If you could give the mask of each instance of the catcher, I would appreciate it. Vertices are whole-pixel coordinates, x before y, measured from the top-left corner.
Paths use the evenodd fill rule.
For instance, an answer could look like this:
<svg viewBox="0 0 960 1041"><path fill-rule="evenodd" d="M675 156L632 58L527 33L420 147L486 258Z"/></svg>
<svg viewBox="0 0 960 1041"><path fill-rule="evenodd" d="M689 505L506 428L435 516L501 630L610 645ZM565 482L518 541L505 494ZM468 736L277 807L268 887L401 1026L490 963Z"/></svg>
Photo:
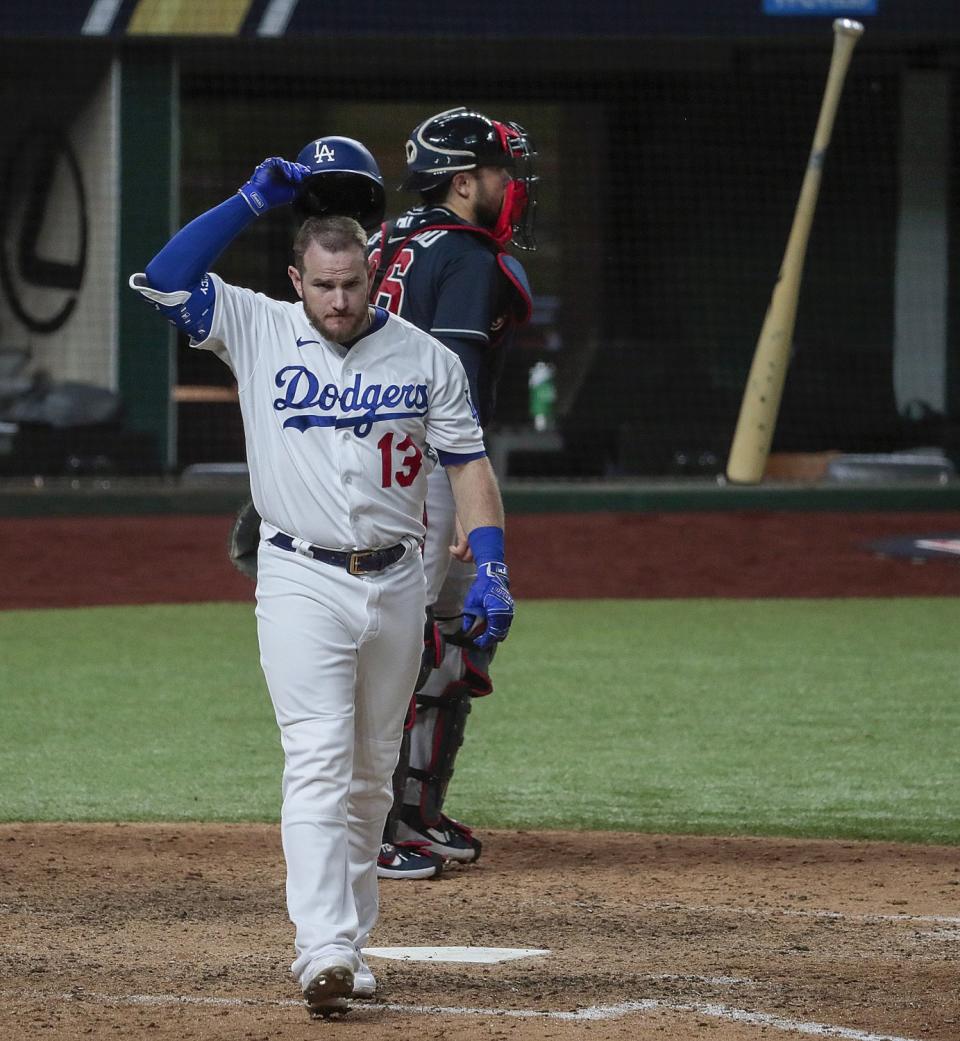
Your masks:
<svg viewBox="0 0 960 1041"><path fill-rule="evenodd" d="M433 335L458 355L465 369L479 420L485 430L494 415L497 383L515 332L531 315L531 296L524 268L506 249L508 243L526 251L535 249L533 230L536 182L533 145L523 127L462 107L434 114L413 129L406 143L407 176L402 188L419 193L421 204L383 225L370 241L370 258L378 263L370 299ZM444 802L473 699L493 692L489 673L493 650L479 650L462 632L463 600L476 574L463 538L459 536L449 479L441 467L428 477L424 555L428 603L433 611L425 630L424 666L394 784L396 800L384 837L384 853L393 847L402 861L388 868L381 857L380 877L415 878L431 877L432 854L462 864L476 861L483 847L470 828L442 813Z"/></svg>

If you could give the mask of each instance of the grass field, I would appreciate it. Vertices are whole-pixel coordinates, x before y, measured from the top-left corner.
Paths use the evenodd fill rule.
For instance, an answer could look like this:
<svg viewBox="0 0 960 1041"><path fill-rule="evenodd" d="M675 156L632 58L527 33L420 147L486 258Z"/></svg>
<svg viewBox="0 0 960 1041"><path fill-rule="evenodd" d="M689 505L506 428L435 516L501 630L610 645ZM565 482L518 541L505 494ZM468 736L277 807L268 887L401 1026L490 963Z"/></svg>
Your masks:
<svg viewBox="0 0 960 1041"><path fill-rule="evenodd" d="M451 813L480 826L868 838L960 844L960 704L957 694L960 599L862 600L534 601L523 604L512 634L495 662L496 694L475 706L447 806ZM258 665L252 608L247 603L1 612L0 820L273 820L278 814L281 757L276 729Z"/></svg>

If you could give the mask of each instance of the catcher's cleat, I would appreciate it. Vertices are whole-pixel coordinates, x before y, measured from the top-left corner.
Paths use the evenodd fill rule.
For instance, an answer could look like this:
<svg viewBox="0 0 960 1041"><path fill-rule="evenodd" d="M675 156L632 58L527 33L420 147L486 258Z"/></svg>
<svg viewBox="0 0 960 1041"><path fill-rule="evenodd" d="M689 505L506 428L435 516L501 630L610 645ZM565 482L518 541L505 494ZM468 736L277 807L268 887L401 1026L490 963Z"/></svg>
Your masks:
<svg viewBox="0 0 960 1041"><path fill-rule="evenodd" d="M434 878L442 874L443 858L430 850L424 841L410 842L386 843L381 845L377 863L377 874L379 878L392 879L419 879Z"/></svg>
<svg viewBox="0 0 960 1041"><path fill-rule="evenodd" d="M328 1018L332 1016L344 1015L350 1010L346 998L352 995L354 987L354 970L352 965L342 958L333 958L320 963L303 988L303 998L312 1018Z"/></svg>
<svg viewBox="0 0 960 1041"><path fill-rule="evenodd" d="M420 817L418 807L406 804L402 809L400 818L397 824L397 835L399 839L425 844L426 848L446 859L460 863L473 863L479 859L482 848L482 842L474 837L470 828L442 814L435 825L427 825Z"/></svg>

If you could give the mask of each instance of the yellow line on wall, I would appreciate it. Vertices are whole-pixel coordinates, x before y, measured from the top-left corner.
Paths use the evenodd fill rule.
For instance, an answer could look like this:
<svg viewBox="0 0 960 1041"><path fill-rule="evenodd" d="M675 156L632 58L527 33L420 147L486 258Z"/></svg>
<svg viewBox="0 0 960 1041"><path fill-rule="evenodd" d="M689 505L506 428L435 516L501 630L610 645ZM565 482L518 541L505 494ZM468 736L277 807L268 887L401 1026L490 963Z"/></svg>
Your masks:
<svg viewBox="0 0 960 1041"><path fill-rule="evenodd" d="M251 5L252 0L162 0L140 0L127 27L128 34L153 35L194 34L199 35L236 35L240 28Z"/></svg>

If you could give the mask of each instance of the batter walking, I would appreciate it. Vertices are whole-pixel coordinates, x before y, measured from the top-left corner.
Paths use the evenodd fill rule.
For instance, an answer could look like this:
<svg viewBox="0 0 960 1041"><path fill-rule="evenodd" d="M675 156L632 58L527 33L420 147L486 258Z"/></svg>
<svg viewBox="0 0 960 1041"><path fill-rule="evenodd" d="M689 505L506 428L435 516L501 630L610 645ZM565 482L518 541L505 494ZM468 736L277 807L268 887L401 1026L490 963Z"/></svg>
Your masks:
<svg viewBox="0 0 960 1041"><path fill-rule="evenodd" d="M368 303L370 271L364 230L355 220L341 216L306 219L296 237L289 274L299 302L284 302L226 283L208 269L226 245L259 214L321 188L312 166L276 158L263 161L235 196L192 221L130 283L198 347L218 354L237 378L254 506L261 517L256 610L261 661L281 734L284 757L281 831L286 862L288 911L296 930L293 972L313 1014L345 1012L347 996L372 996L376 984L360 953L378 914L376 860L392 795L391 776L398 759L403 721L420 662L426 590L421 548L427 475L443 464L479 570L465 604L464 626L483 647L505 639L514 613L504 562L502 505L462 365L454 353L407 321ZM363 148L345 138L317 151L318 163L338 164L338 149Z"/></svg>

